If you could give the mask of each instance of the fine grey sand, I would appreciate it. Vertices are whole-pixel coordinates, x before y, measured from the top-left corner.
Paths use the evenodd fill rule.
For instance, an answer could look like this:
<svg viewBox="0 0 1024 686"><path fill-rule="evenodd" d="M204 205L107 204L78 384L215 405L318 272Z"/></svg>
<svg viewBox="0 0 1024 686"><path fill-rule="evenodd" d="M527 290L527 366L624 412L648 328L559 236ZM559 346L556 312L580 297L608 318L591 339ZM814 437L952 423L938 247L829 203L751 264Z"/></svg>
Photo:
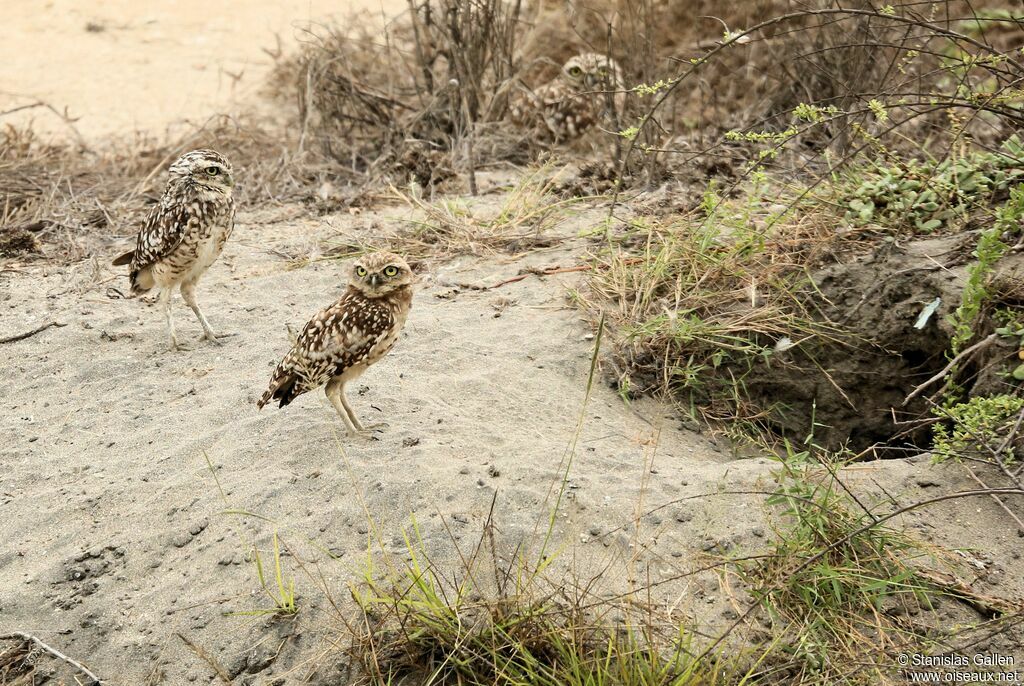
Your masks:
<svg viewBox="0 0 1024 686"><path fill-rule="evenodd" d="M168 353L159 308L119 297L126 281L100 257L68 268L33 263L0 275L0 337L53 321L63 325L2 347L6 360L0 510L0 574L0 631L27 630L87 663L112 684L140 684L157 672L170 684L216 677L185 640L203 648L239 683L269 683L273 675L322 677L341 656L327 649L340 619L352 610L348 587L362 578L369 558L404 560L414 521L432 563L454 575L479 539L493 502L499 550L538 553L561 478L559 466L583 421L550 549L558 552L550 573L585 579L601 574L602 587L624 593L635 583L671 579L719 554L744 554L764 548L767 531L762 495L737 493L772 489L768 459L734 459L724 441L683 429L674 410L651 399L628 406L599 377L583 406L594 336L565 298L579 274L526 279L484 292L455 284L495 284L527 266L572 265L583 246L573 235L601 213L584 213L558 228L563 244L517 259L504 255L429 263L400 344L352 388L353 405L366 422L386 420L391 426L371 440L349 440L321 392L306 394L285 409L254 407L274 364L290 345L286 324L295 329L342 291L343 263L317 259L316 245L338 235L362 240L407 215L405 210L290 221L287 211L242 213L234 238L199 290L213 326L234 334L221 348L199 342L199 326L179 298L175 303L180 338L192 351ZM1000 524L1002 513L988 498L954 502L903 520L937 543L970 545L994 591L1020 593L1015 532ZM910 499L973 486L954 469L926 469L927 462L886 461L851 468L847 475L863 497ZM268 607L247 552L254 541L268 560L274 531L289 547L283 561L301 599L298 619L283 623L237 613ZM717 577L708 573L655 586L654 597L679 620L720 626L732 606ZM298 269L282 253L313 258Z"/></svg>

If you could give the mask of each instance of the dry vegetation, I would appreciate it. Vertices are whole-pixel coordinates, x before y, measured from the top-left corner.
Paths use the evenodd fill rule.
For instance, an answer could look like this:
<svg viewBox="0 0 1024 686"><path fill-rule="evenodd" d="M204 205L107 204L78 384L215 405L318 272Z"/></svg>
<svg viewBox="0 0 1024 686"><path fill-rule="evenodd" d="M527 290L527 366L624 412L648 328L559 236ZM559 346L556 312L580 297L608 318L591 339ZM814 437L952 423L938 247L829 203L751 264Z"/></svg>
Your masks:
<svg viewBox="0 0 1024 686"><path fill-rule="evenodd" d="M422 258L528 250L544 244L544 231L576 201L548 165L528 175L495 216L477 217L457 200L436 200L435 193L476 191L478 170L529 165L541 157L596 161L607 169L608 222L593 231L586 286L572 295L598 331L598 369L628 397L663 393L685 413L780 455L779 489L767 495L778 526L771 552L752 562L719 561L712 566L745 584L744 609L730 629L711 638L673 624L636 597L627 606L543 575L543 559L503 568L484 550L490 530L455 582L410 542L410 562L395 564L353 591L361 609L352 660L368 683L514 684L895 683L894 655L937 642L951 651L969 642L979 626L945 631L927 611L936 596L982 608L997 633L1020 619L1019 606L972 592L947 566L948 558L885 524L903 509L887 502L869 506L848 497L838 467L884 450L928 450L934 433L942 458L981 462L978 490L955 497L997 497L1014 524L1022 501L1019 349L1024 339L1019 268L1010 263L1022 243L1021 145L1010 140L1024 119L1020 13L1009 4L772 2L732 3L724 16L719 3L594 0L564 8L511 0L416 0L383 40L355 23L313 31L302 53L280 64L270 87L293 107L286 131L268 123L219 120L173 144L139 140L112 151L42 144L28 131L8 129L0 142L0 253L76 261L113 236L128 234L158 186L160 172L179 151L215 141L247 174L243 203L301 201L317 213L386 197L418 209L423 222L405 227L390 244ZM574 150L546 151L505 121L508 96L523 83L535 83L581 47L612 54L624 67L631 98L617 130L597 132ZM922 238L950 237L949 264L963 284L946 292L949 315L915 312L934 332L935 348L907 353L885 317L901 303L869 304L930 273L931 266L897 262L874 273L863 264L885 263L895 244ZM824 437L815 430L843 420L787 388L803 377L823 378L863 415L864 370L893 363L896 397L918 393L901 415L857 441L856 426ZM770 633L747 632L747 650L724 650L757 617ZM842 270L852 263L869 272L858 280ZM333 246L339 256L366 247Z"/></svg>

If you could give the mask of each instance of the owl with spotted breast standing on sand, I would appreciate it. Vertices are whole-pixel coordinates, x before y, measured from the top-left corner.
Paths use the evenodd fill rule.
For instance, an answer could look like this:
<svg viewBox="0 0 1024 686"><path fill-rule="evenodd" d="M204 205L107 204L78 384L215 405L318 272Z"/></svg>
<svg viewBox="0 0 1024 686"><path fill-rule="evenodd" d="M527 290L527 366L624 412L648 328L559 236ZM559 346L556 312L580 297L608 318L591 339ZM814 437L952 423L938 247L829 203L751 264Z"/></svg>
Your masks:
<svg viewBox="0 0 1024 686"><path fill-rule="evenodd" d="M327 396L345 425L349 436L365 434L367 430L360 422L344 394L345 385L359 376L391 350L403 328L412 304L414 275L404 258L392 253L380 252L365 255L355 262L350 273L347 289L339 300L316 314L305 326L290 350L274 371L268 388L256 404L261 410L268 402L277 401L282 408L300 395L323 385Z"/></svg>
<svg viewBox="0 0 1024 686"><path fill-rule="evenodd" d="M510 106L512 121L544 138L559 142L579 137L588 129L601 122L610 127L622 113L625 100L624 86L619 66L613 59L596 53L583 53L570 58L563 66L557 77L533 90L522 92L512 99Z"/></svg>
<svg viewBox="0 0 1024 686"><path fill-rule="evenodd" d="M172 290L179 286L182 297L195 314L204 332L203 339L216 344L220 342L200 308L194 292L198 281L220 254L233 229L236 208L232 193L234 182L232 166L224 156L212 150L200 149L183 154L169 167L169 179L160 201L149 214L138 236L135 249L116 258L113 265L129 265L131 292L137 295L159 288L171 350L179 349L171 309Z"/></svg>

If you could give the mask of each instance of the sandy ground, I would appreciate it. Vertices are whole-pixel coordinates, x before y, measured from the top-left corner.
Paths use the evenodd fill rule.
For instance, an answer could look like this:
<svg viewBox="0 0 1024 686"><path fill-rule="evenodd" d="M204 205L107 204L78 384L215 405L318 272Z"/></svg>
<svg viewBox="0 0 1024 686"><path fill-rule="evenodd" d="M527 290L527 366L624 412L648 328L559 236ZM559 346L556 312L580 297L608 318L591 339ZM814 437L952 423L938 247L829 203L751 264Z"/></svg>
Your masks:
<svg viewBox="0 0 1024 686"><path fill-rule="evenodd" d="M657 547L655 575L668 574L678 566L674 557L723 540L732 545L762 521L757 499L666 509L641 542L630 528L637 508L703 492L712 484L752 487L767 471L766 461L733 462L722 444L683 430L667 406L643 402L634 414L602 383L584 412L582 404L593 341L566 301L563 282L530 279L489 292L458 289L450 283L496 281L516 274L522 264L463 259L434 271L418 293L405 335L393 354L363 378L353 402L366 421L386 419L391 426L374 441L347 441L322 394L308 394L284 410L254 409L275 361L287 348L286 323L296 327L342 291L342 264L325 260L295 271L269 251L298 252L339 228L358 237L377 221L369 217L321 222L244 224L201 290L208 316L220 329L239 333L222 348L198 344L190 353L168 353L158 308L117 298L110 285L123 289L122 279L103 271L98 283L88 262L68 271L38 268L9 279L0 335L55 318L65 325L16 344L11 392L0 430L18 438L4 448L0 489L4 539L14 544L0 559L0 571L15 583L0 591L2 625L28 627L84 655L116 683L137 684L160 661L171 679L205 671L174 634L179 631L214 651L232 673L243 671L254 639L246 633L250 618L222 617L222 612L262 608L254 566L243 561L251 534L266 553L274 528L322 571L335 594L358 579L372 519L387 550L402 553L401 530L417 517L426 546L442 566L457 569L449 531L474 546L496 492L496 523L508 548L533 540L549 511L559 462L570 444L581 412L586 416L556 541L558 549L580 541L589 572L608 558L629 559L638 545ZM231 507L251 511L276 523L228 515L205 460L214 463ZM178 301L179 337L196 339L194 319ZM299 593L315 606L325 602L297 569ZM525 262L548 264L571 253L538 254ZM323 614L304 611L303 624L323 623Z"/></svg>
<svg viewBox="0 0 1024 686"><path fill-rule="evenodd" d="M494 519L504 556L520 546L536 554L564 457L582 416L582 431L552 543L559 556L550 574L586 579L601 573L605 589L628 592L636 582L666 581L725 552L740 555L763 550L769 532L761 497L728 492L772 489L768 459L733 459L724 443L683 429L670 408L649 400L627 407L605 383L598 383L586 408L583 401L593 340L565 295L580 276L531 278L486 292L455 286L502 281L528 265L572 264L583 246L575 233L601 214L583 215L559 228L564 244L517 260L468 258L432 265L418 290L407 329L395 351L362 378L352 399L363 419L391 424L372 441L346 439L322 393L307 394L284 410L253 407L293 329L342 291L342 263L317 259L298 269L279 254L312 254L323 241L366 238L402 214L396 211L292 221L263 212L243 214L234 238L201 287L200 297L214 326L236 334L222 348L198 343L199 327L179 299L175 306L180 338L195 345L189 352L169 353L158 308L118 297L125 278L90 260L67 269L30 264L0 275L0 337L53 320L65 325L3 347L6 361L0 484L0 631L29 630L90 665L112 684L207 682L217 677L184 640L211 654L236 683L336 683L341 654L326 647L352 609L347 591L365 572L368 542L375 559L405 559L404 535L416 520L427 554L440 569L455 570L476 544L495 497ZM934 542L959 547L970 529L976 587L997 594L1020 594L1021 579L1011 573L1019 540L993 502L954 502L902 522ZM862 465L847 474L863 498L905 501L973 486L958 470L899 460ZM723 625L737 610L713 573L659 584L651 596L681 622L697 619L705 629ZM284 569L296 582L301 612L289 623L234 613L269 607L247 553L254 541L268 560L275 530L289 546ZM206 460L213 464L226 496L222 497Z"/></svg>
<svg viewBox="0 0 1024 686"><path fill-rule="evenodd" d="M183 119L200 122L213 115L231 111L241 103L251 103L274 61L270 53L293 50L310 24L347 16L351 11L364 11L383 20L406 7L404 0L250 0L239 3L202 0L105 0L101 3L78 0L7 0L0 4L0 113L42 100L75 119L74 126L86 140L109 136L124 136L137 130L162 136ZM70 135L66 123L46 108L31 108L1 117L0 124L33 122L37 131L50 135Z"/></svg>
<svg viewBox="0 0 1024 686"><path fill-rule="evenodd" d="M368 546L375 560L405 558L404 536L415 518L431 561L450 575L477 542L493 501L500 556L518 549L537 553L563 460L583 418L566 494L554 530L552 578L602 576L605 588L621 592L655 581L652 598L680 622L695 619L707 630L724 626L738 609L712 572L668 581L722 553L743 555L762 550L772 534L761 495L730 492L772 489L768 459L735 459L722 441L684 429L672 408L648 399L628 406L602 382L583 406L593 333L566 300L579 275L527 279L485 292L454 284L499 282L529 265L576 264L586 246L577 233L604 216L583 214L557 228L564 241L554 249L517 259L501 256L430 263L400 345L360 381L352 403L366 420L391 424L372 441L347 441L322 393L307 394L284 410L253 407L295 328L342 291L343 268L336 260L314 260L300 267L280 256L311 254L330 237L368 238L405 215L396 210L298 220L302 210L244 208L235 235L200 287L200 298L215 328L237 334L221 348L198 343L199 327L179 299L174 306L180 338L195 345L191 352L168 353L159 310L123 297L125 276L106 267L119 243L76 265L6 264L0 272L0 338L55 321L63 325L2 347L4 380L0 422L0 632L27 630L95 669L108 685L209 683L217 679L203 651L237 684L338 683L342 655L329 644L352 611L348 588L365 574ZM297 26L347 8L325 0L233 4L201 2L14 2L0 7L0 112L40 98L69 110L89 139L141 129L159 134L183 118L200 119L247 100L269 68L275 33L294 45ZM968 549L969 582L992 595L1021 595L1020 540L993 501L950 501L900 521L930 542ZM920 458L864 464L846 474L863 499L900 502L975 487L956 466L935 467ZM267 561L275 530L288 547L283 564L299 595L300 613L292 622L236 613L269 607L247 555L254 541ZM5 116L0 122L35 120L46 131L62 132L59 120L36 108ZM938 615L949 623L965 619L945 602ZM977 649L1021 650L998 640ZM385 0L384 13L405 3Z"/></svg>

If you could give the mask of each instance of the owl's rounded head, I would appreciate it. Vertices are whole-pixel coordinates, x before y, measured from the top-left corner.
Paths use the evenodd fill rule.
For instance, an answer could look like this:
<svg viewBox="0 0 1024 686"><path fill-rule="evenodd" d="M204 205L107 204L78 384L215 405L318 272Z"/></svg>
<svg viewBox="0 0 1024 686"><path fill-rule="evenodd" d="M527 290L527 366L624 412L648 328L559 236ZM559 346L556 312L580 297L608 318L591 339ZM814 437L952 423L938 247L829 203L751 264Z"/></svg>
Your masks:
<svg viewBox="0 0 1024 686"><path fill-rule="evenodd" d="M188 180L197 185L212 191L229 194L234 184L233 168L228 160L218 152L208 149L200 149L188 152L182 155L173 163L169 169L170 176L172 181Z"/></svg>
<svg viewBox="0 0 1024 686"><path fill-rule="evenodd" d="M373 298L382 297L400 288L411 285L416 280L412 270L404 258L396 254L388 252L375 252L364 255L353 263L349 281L350 285L363 293L366 297Z"/></svg>
<svg viewBox="0 0 1024 686"><path fill-rule="evenodd" d="M621 90L623 87L620 68L614 60L604 55L593 53L583 53L570 58L563 66L561 75L576 91Z"/></svg>

